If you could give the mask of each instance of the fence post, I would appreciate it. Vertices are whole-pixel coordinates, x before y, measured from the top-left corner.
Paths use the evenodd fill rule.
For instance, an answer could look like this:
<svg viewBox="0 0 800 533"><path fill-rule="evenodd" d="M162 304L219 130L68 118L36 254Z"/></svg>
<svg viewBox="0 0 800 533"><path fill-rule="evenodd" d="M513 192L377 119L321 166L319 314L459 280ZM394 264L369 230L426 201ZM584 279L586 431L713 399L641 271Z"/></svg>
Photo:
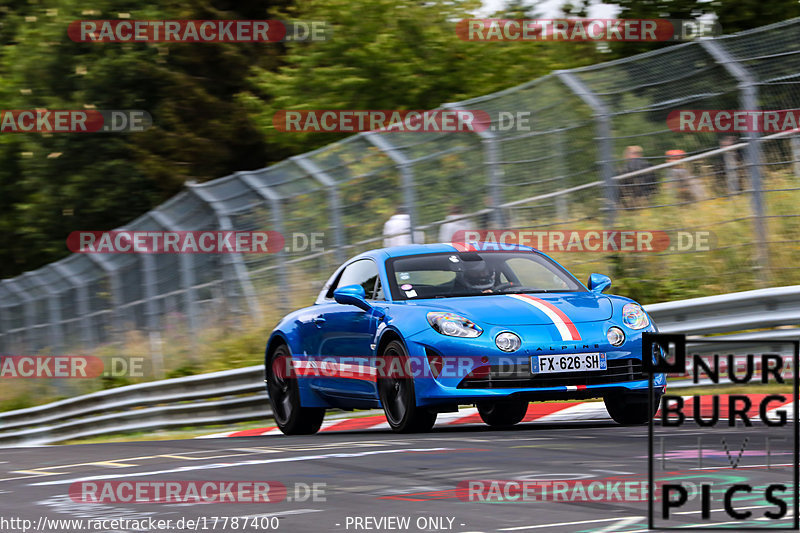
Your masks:
<svg viewBox="0 0 800 533"><path fill-rule="evenodd" d="M90 311L88 303L88 292L86 284L82 282L64 265L57 262L53 264L54 270L59 273L62 277L69 281L77 293L77 304L78 312L81 317L81 341L85 348L94 348L95 344L95 339L91 329L91 324Z"/></svg>
<svg viewBox="0 0 800 533"><path fill-rule="evenodd" d="M183 299L188 321L189 329L192 333L191 337L194 341L199 331L199 326L195 302L195 296L194 255L190 253L182 254L178 254L179 266L179 274L182 290L183 288ZM165 229L171 231L179 231L178 225L174 221L172 217L163 212L156 210L152 210L148 214L153 221Z"/></svg>
<svg viewBox="0 0 800 533"><path fill-rule="evenodd" d="M284 220L281 202L282 196L268 187L260 183L254 175L250 172L236 172L235 175L238 179L270 204L272 219L275 231L279 232L282 236L286 237L285 229L283 223ZM279 282L284 290L279 290L281 304L283 309L288 309L290 305L288 294L289 282L285 246L276 252L278 260L278 272Z"/></svg>
<svg viewBox="0 0 800 533"><path fill-rule="evenodd" d="M401 149L392 144L384 135L374 132L365 132L360 134L369 142L383 152L397 164L401 174L404 199L408 212L410 220L410 237L412 243L416 243L415 229L418 221L416 210L416 200L415 189L413 181L414 176L412 166L412 161L407 158Z"/></svg>
<svg viewBox="0 0 800 533"><path fill-rule="evenodd" d="M245 300L249 309L251 317L259 323L261 320L261 311L256 296L254 288L245 264L240 253L224 254L225 260L223 261L230 264L234 272L236 279L240 286ZM218 199L214 196L212 192L207 190L200 185L195 183L187 182L188 190L195 194L198 198L205 202L213 211L217 219L220 230L225 231L233 231L234 227L227 213L217 205Z"/></svg>
<svg viewBox="0 0 800 533"><path fill-rule="evenodd" d="M613 179L615 173L613 166L613 151L611 135L611 113L607 106L576 76L571 71L565 70L555 71L556 76L576 95L593 110L598 143L598 159L597 163L600 168L604 184L607 208L606 223L609 228L613 227L615 222L618 199L618 189Z"/></svg>
<svg viewBox="0 0 800 533"><path fill-rule="evenodd" d="M793 170L795 177L800 177L800 136L794 134L790 139L790 143L792 156L793 166Z"/></svg>
<svg viewBox="0 0 800 533"><path fill-rule="evenodd" d="M502 175L503 171L500 165L498 154L498 141L497 136L491 131L491 127L484 130L476 132L480 138L482 143L487 174L489 190L489 198L491 213L491 221L495 228L501 228L505 223L505 218L500 208L503 201L500 191L500 185L502 181Z"/></svg>
<svg viewBox="0 0 800 533"><path fill-rule="evenodd" d="M25 330L25 347L24 351L33 353L32 352L37 350L34 337L35 329L35 321L33 305L33 299L15 285L16 280L8 279L2 281L5 287L11 292L15 294L22 299L24 303L22 304L24 316Z"/></svg>
<svg viewBox="0 0 800 533"><path fill-rule="evenodd" d="M8 321L6 315L8 307L0 305L0 355L9 355L10 349L9 343L7 338L9 327L7 327Z"/></svg>
<svg viewBox="0 0 800 533"><path fill-rule="evenodd" d="M294 162L323 186L328 190L328 196L329 208L331 216L331 224L334 234L334 253L337 263L341 263L345 260L344 253L345 241L341 215L341 202L338 187L334 179L317 166L314 162L308 159L303 154L289 158Z"/></svg>
<svg viewBox="0 0 800 533"><path fill-rule="evenodd" d="M487 182L489 193L489 207L491 211L489 219L494 228L501 228L505 223L505 218L500 206L504 203L500 189L502 184L503 170L500 164L500 159L498 155L498 149L499 141L496 135L492 130L492 125L490 124L485 128L476 129L475 132L480 139L483 150L484 160L484 164L487 170ZM458 103L446 103L441 105L444 108L457 110L462 109Z"/></svg>
<svg viewBox="0 0 800 533"><path fill-rule="evenodd" d="M48 315L48 319L49 343L54 354L63 352L63 336L61 332L61 316L58 298L58 293L52 290L46 282L42 281L34 274L30 272L26 272L21 277L28 279L32 283L40 287L47 293L46 300Z"/></svg>
<svg viewBox="0 0 800 533"><path fill-rule="evenodd" d="M562 180L566 178L568 172L566 168L566 160L564 152L564 129L562 128L553 131L554 135L550 136L554 139L554 151L556 159L557 175ZM569 216L569 212L567 199L565 195L561 194L555 198L556 210L556 216L559 221L564 222L568 220Z"/></svg>
<svg viewBox="0 0 800 533"><path fill-rule="evenodd" d="M101 254L88 253L84 255L91 261L101 268L108 277L109 281L112 304L112 338L116 338L125 328L122 315L122 300L121 302L122 288L118 271L114 268L109 260Z"/></svg>
<svg viewBox="0 0 800 533"><path fill-rule="evenodd" d="M766 284L769 280L769 256L763 199L761 171L761 151L758 132L750 132L746 138L747 144L745 152L752 193L751 198L751 204L754 216L753 220L755 236L756 261L759 282ZM711 39L699 41L705 51L738 82L740 105L745 110L759 110L757 84L753 75L718 43Z"/></svg>

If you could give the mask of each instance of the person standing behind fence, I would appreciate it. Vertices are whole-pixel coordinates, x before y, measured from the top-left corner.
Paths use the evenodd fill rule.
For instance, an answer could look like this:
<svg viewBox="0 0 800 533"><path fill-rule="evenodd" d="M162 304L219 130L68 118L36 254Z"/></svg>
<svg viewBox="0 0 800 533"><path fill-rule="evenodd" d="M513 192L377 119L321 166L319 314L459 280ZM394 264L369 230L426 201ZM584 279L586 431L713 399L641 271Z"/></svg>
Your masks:
<svg viewBox="0 0 800 533"><path fill-rule="evenodd" d="M444 223L440 225L439 234L439 242L446 243L451 242L454 236L458 232L473 229L470 220L463 217L461 210L456 206L451 206ZM454 219L462 218L459 220L454 220Z"/></svg>
<svg viewBox="0 0 800 533"><path fill-rule="evenodd" d="M658 178L654 172L646 172L641 174L619 180L618 191L619 189L619 199L622 205L626 207L639 205L645 200L655 195L658 189ZM619 174L624 174L644 170L652 166L643 158L643 150L641 146L632 145L627 147L624 152L624 160L623 164L619 170Z"/></svg>
<svg viewBox="0 0 800 533"><path fill-rule="evenodd" d="M384 247L398 246L412 244L411 233L411 219L406 208L402 206L396 208L395 214L390 217L384 225L383 230L383 243ZM414 240L416 244L420 244L424 243L424 233L420 231L414 232Z"/></svg>
<svg viewBox="0 0 800 533"><path fill-rule="evenodd" d="M699 178L692 175L685 163L680 163L668 168L667 172L668 180L678 200L682 202L703 201L706 197L705 189ZM679 162L685 155L685 151L676 149L666 151L667 162Z"/></svg>

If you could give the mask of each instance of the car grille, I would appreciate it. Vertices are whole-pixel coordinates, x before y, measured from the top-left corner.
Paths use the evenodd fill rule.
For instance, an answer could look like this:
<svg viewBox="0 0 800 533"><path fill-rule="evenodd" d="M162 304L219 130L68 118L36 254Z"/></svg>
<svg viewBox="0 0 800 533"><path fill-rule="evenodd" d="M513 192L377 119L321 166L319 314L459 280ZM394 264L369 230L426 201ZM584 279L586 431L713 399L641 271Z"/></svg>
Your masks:
<svg viewBox="0 0 800 533"><path fill-rule="evenodd" d="M608 360L607 369L603 371L556 373L531 376L529 364L516 365L512 368L506 367L491 367L487 375L484 370L477 375L470 373L457 387L461 389L468 388L533 388L584 385L599 385L648 379L643 373L640 359L627 358L623 359Z"/></svg>

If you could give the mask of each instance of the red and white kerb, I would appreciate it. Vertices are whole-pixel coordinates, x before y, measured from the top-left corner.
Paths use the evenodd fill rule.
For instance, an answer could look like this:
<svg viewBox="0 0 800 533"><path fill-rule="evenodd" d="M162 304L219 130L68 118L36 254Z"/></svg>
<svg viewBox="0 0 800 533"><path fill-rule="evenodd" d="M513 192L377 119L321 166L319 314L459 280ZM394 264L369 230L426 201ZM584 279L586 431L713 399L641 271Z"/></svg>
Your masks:
<svg viewBox="0 0 800 533"><path fill-rule="evenodd" d="M552 320L559 332L563 341L580 341L581 338L576 327L566 314L549 302L528 294L512 294L508 296L533 306L545 314Z"/></svg>

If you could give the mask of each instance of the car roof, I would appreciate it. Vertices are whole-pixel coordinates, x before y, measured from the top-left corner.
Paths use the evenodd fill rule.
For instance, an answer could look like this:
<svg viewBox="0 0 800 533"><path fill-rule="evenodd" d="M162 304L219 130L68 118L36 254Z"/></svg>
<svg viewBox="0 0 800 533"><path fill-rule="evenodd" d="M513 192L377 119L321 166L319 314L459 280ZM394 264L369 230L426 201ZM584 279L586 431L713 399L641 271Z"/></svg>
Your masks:
<svg viewBox="0 0 800 533"><path fill-rule="evenodd" d="M377 252L381 251L390 257L397 257L433 253L446 253L456 251L535 251L531 247L513 244L490 242L471 242L469 243L447 243L417 244L397 246L384 248L373 251Z"/></svg>

